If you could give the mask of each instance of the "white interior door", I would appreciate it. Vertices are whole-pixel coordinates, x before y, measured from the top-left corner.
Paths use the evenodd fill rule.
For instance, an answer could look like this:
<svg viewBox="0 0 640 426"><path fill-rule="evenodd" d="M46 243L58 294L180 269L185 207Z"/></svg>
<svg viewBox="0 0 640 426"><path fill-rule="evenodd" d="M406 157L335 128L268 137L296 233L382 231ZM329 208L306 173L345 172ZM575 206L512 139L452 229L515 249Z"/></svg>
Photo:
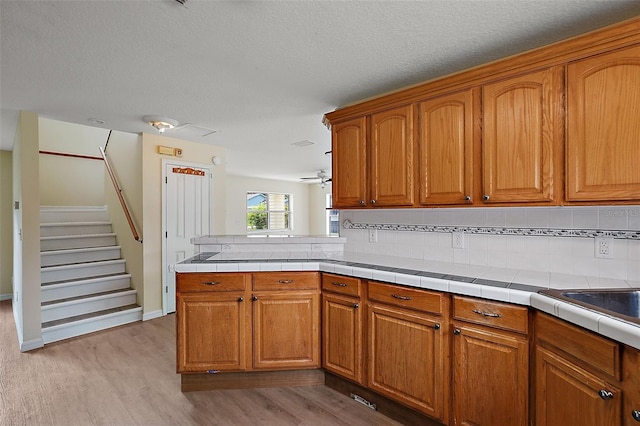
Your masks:
<svg viewBox="0 0 640 426"><path fill-rule="evenodd" d="M211 234L212 221L211 206L211 189L212 173L208 167L201 165L194 165L178 162L170 162L165 160L164 169L164 198L163 207L165 242L163 273L163 315L175 311L175 295L176 291L175 282L174 265L178 262L194 255L194 246L191 242L191 238Z"/></svg>

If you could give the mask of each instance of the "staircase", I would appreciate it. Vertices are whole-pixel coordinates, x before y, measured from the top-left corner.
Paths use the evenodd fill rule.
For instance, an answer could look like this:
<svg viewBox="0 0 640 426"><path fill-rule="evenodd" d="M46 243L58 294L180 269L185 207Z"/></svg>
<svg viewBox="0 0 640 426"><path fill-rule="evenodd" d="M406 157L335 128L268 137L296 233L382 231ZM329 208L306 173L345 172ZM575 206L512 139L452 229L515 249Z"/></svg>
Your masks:
<svg viewBox="0 0 640 426"><path fill-rule="evenodd" d="M45 344L140 320L142 319L142 308L136 304L136 290L130 289L130 275L125 272L125 260L121 258L120 247L116 245L116 234L112 233L107 206L71 207L42 206L40 211L41 253L42 336Z"/></svg>

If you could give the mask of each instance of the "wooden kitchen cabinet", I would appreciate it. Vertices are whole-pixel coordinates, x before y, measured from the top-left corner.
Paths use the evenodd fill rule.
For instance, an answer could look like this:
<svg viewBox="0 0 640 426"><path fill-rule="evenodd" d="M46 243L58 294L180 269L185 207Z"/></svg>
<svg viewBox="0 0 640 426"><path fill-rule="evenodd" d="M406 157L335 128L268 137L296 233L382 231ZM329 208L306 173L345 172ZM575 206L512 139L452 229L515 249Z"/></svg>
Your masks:
<svg viewBox="0 0 640 426"><path fill-rule="evenodd" d="M447 327L448 297L441 293L419 290L373 282L368 282L368 388L448 424L449 390L449 346L446 331Z"/></svg>
<svg viewBox="0 0 640 426"><path fill-rule="evenodd" d="M640 350L628 346L624 346L623 355L623 391L624 395L623 406L623 426L637 426L640 422Z"/></svg>
<svg viewBox="0 0 640 426"><path fill-rule="evenodd" d="M622 413L623 399L621 375L621 357L620 344L580 328L538 312L536 316L535 385L535 417L536 425L549 426L560 424L578 424L588 426L617 426L623 424ZM630 420L626 424L632 424Z"/></svg>
<svg viewBox="0 0 640 426"><path fill-rule="evenodd" d="M370 174L369 178L370 186L370 206L412 206L414 202L414 182L415 178L414 163L414 105L408 105L371 115L371 138L369 150L370 156Z"/></svg>
<svg viewBox="0 0 640 426"><path fill-rule="evenodd" d="M418 152L419 160L418 180L419 198L420 205L438 205L469 204L473 202L474 191L473 186L474 145L476 126L474 120L474 97L478 98L479 90L475 89L427 100L418 104L419 124Z"/></svg>
<svg viewBox="0 0 640 426"><path fill-rule="evenodd" d="M640 45L570 63L567 70L567 201L636 201L640 200L640 101Z"/></svg>
<svg viewBox="0 0 640 426"><path fill-rule="evenodd" d="M364 309L361 298L362 294L362 282L356 278L324 273L322 277L323 304L322 317L322 366L328 371L360 384L364 384L363 373L363 325Z"/></svg>
<svg viewBox="0 0 640 426"><path fill-rule="evenodd" d="M266 272L253 274L231 273L180 273L176 275L177 289L176 332L177 342L177 369L179 373L300 369L320 367L320 334L319 330L320 312L320 293L319 272Z"/></svg>
<svg viewBox="0 0 640 426"><path fill-rule="evenodd" d="M332 174L333 208L363 207L368 204L368 196L367 175L368 171L367 142L367 121L365 116L332 126Z"/></svg>
<svg viewBox="0 0 640 426"><path fill-rule="evenodd" d="M482 86L482 163L483 191L482 198L485 203L539 203L558 204L560 200L562 186L563 90L563 68L559 66Z"/></svg>
<svg viewBox="0 0 640 426"><path fill-rule="evenodd" d="M503 303L458 296L453 296L453 388L452 425L528 425L529 372L528 315L527 308Z"/></svg>
<svg viewBox="0 0 640 426"><path fill-rule="evenodd" d="M177 341L177 373L199 372L223 370L228 371L242 371L248 368L250 348L250 305L247 300L247 291L250 281L250 274L186 274L178 273L176 278L177 288L176 331Z"/></svg>

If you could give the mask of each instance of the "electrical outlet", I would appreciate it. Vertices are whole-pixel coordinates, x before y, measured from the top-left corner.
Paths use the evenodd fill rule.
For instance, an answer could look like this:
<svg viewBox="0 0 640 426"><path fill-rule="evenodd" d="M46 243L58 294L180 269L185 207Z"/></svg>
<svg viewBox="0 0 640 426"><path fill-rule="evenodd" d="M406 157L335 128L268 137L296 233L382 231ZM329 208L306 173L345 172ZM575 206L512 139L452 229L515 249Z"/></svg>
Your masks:
<svg viewBox="0 0 640 426"><path fill-rule="evenodd" d="M613 237L595 237L595 258L613 258Z"/></svg>
<svg viewBox="0 0 640 426"><path fill-rule="evenodd" d="M369 232L369 242L376 243L377 241L377 229L370 229Z"/></svg>
<svg viewBox="0 0 640 426"><path fill-rule="evenodd" d="M461 249L465 247L465 242L464 233L462 232L452 232L452 248L454 248Z"/></svg>

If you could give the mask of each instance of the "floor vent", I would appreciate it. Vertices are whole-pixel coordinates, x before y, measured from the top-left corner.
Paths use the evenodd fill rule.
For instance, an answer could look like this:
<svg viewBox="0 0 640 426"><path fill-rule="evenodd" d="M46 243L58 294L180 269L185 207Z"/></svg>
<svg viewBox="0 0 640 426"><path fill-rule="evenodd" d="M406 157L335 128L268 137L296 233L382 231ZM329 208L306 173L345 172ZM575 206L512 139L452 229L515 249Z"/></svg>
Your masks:
<svg viewBox="0 0 640 426"><path fill-rule="evenodd" d="M364 398L356 394L352 393L350 393L350 397L356 401L375 411L377 410L377 406Z"/></svg>

